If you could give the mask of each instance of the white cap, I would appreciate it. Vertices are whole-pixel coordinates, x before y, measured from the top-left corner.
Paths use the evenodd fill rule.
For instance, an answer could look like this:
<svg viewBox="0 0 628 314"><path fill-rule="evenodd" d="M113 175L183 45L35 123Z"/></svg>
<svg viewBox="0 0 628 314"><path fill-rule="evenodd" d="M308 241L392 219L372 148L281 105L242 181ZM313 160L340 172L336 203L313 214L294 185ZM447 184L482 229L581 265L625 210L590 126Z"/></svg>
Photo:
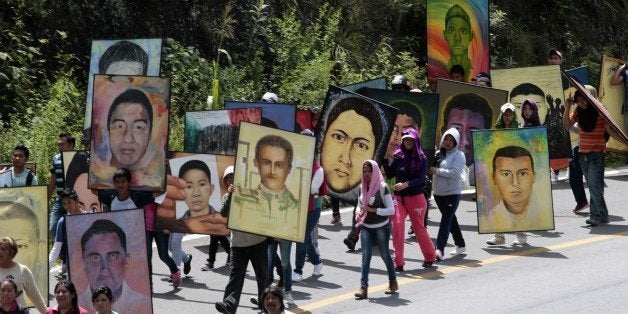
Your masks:
<svg viewBox="0 0 628 314"><path fill-rule="evenodd" d="M278 101L278 97L275 93L269 92L267 92L263 95L262 100L264 102L273 103L277 103Z"/></svg>
<svg viewBox="0 0 628 314"><path fill-rule="evenodd" d="M222 179L224 180L224 179L227 175L235 173L234 172L234 167L235 166L231 165L227 167L224 171Z"/></svg>
<svg viewBox="0 0 628 314"><path fill-rule="evenodd" d="M505 103L505 104L501 106L501 112L504 113L507 111L505 110L513 110L511 111L515 112L515 106L513 104L509 103Z"/></svg>

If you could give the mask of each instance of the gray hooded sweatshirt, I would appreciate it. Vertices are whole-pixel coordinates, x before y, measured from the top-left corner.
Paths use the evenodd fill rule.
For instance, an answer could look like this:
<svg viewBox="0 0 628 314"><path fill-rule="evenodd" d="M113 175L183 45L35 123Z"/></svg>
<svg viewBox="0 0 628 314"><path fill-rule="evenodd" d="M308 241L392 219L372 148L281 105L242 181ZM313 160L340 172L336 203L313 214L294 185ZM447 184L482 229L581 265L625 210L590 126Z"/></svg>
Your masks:
<svg viewBox="0 0 628 314"><path fill-rule="evenodd" d="M440 147L443 147L444 137L450 133L456 141L454 148L446 152L445 158L438 164L433 177L433 194L441 196L460 194L462 190L463 184L462 172L465 167L466 161L464 153L458 149L460 138L459 131L455 128L449 128L443 135L440 143Z"/></svg>

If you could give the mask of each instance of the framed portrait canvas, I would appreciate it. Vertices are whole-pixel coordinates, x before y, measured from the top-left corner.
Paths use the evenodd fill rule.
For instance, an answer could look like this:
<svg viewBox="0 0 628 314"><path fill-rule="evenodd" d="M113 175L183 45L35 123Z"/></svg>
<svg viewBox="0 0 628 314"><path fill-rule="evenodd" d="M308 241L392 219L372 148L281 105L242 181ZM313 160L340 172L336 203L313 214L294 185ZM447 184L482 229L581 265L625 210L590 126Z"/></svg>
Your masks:
<svg viewBox="0 0 628 314"><path fill-rule="evenodd" d="M225 101L225 109L252 108L262 108L262 116L260 124L265 126L293 132L294 131L296 122L296 104L280 103L249 102L234 101Z"/></svg>
<svg viewBox="0 0 628 314"><path fill-rule="evenodd" d="M612 85L610 82L619 65L628 63L627 61L603 55L601 65L598 94L599 100L605 106L608 113L614 120L618 128L628 133L628 125L625 124L628 122L628 114L623 113L624 103L628 101L627 99L626 90L621 84L617 85ZM611 137L607 144L607 148L613 151L625 153L628 153L628 146Z"/></svg>
<svg viewBox="0 0 628 314"><path fill-rule="evenodd" d="M207 111L198 111L186 112L185 123L185 132L184 149L188 152L225 155L235 155L238 133L239 122L244 121L259 124L261 121L262 108L241 108L234 109Z"/></svg>
<svg viewBox="0 0 628 314"><path fill-rule="evenodd" d="M472 132L475 154L474 160L477 202L478 229L480 234L485 233L493 233L550 230L554 229L554 218L550 177L549 156L547 130L544 126L535 128L479 130Z"/></svg>
<svg viewBox="0 0 628 314"><path fill-rule="evenodd" d="M49 289L49 271L47 262L48 252L48 199L46 186L24 186L26 187L0 188L0 237L12 237L20 249L13 260L28 267L33 274L38 289L46 302ZM28 306L34 306L33 302L25 295L19 297Z"/></svg>
<svg viewBox="0 0 628 314"><path fill-rule="evenodd" d="M234 191L231 199L228 225L231 229L299 242L304 241L311 183L314 151L314 137L242 122L240 126L240 132L234 177Z"/></svg>
<svg viewBox="0 0 628 314"><path fill-rule="evenodd" d="M133 209L112 212L76 215L66 216L66 227L69 258L69 267L70 279L75 285L77 290L79 305L91 313L95 312L91 298L92 291L103 285L109 287L117 298L115 297L111 308L119 313L152 313L151 291L146 248L146 237L144 225L144 209Z"/></svg>
<svg viewBox="0 0 628 314"><path fill-rule="evenodd" d="M153 191L163 191L165 187L165 160L168 135L168 120L170 93L170 79L158 77L95 75L92 123L91 158L89 180L89 187L97 189L113 189L113 173L119 168L128 168L132 175L131 186L132 190Z"/></svg>
<svg viewBox="0 0 628 314"><path fill-rule="evenodd" d="M62 154L62 159L65 183L67 187L73 189L77 194L79 198L79 207L84 212L92 213L93 212L101 212L102 208L97 195L93 193L91 189L88 188L89 166L90 162L89 152L85 151L64 151Z"/></svg>

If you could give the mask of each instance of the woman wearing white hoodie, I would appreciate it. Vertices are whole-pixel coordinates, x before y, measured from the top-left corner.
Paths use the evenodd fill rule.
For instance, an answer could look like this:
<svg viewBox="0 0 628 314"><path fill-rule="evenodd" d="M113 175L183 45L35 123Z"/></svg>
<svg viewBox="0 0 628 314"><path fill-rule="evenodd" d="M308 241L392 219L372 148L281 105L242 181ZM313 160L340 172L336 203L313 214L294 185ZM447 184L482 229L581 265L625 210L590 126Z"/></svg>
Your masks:
<svg viewBox="0 0 628 314"><path fill-rule="evenodd" d="M443 252L450 233L452 234L456 248L450 254L455 255L465 253L465 243L455 213L460 200L463 183L463 179L461 175L466 163L466 159L464 153L457 148L460 141L460 136L459 131L455 128L450 128L444 134L441 139L440 146L440 152L436 155L435 167L429 168L429 173L433 175L433 193L435 201L442 215L436 242L436 251L437 259L441 260L443 257Z"/></svg>

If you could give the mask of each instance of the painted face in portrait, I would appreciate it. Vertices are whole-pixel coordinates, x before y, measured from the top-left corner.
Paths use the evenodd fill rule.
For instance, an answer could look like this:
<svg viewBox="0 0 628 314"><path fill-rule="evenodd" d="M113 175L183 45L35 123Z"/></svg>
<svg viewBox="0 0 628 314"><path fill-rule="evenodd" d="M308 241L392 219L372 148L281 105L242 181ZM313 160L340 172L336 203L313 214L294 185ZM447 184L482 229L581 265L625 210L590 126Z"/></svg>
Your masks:
<svg viewBox="0 0 628 314"><path fill-rule="evenodd" d="M527 208L531 194L533 185L535 181L535 175L530 158L526 157L519 157L515 158L501 157L496 158L495 163L495 171L493 175L494 182L505 205L509 212L513 214L522 214Z"/></svg>
<svg viewBox="0 0 628 314"><path fill-rule="evenodd" d="M96 212L101 212L100 203L97 196L88 188L88 173L83 173L76 178L73 189L77 194L79 198L79 207L83 212L87 212L91 213Z"/></svg>
<svg viewBox="0 0 628 314"><path fill-rule="evenodd" d="M127 268L129 258L116 233L111 232L102 234L95 234L86 242L83 254L83 262L85 267L85 271L91 287L94 288L101 286L105 286L109 287L114 291L120 289L123 283Z"/></svg>
<svg viewBox="0 0 628 314"><path fill-rule="evenodd" d="M24 219L7 219L5 220L0 220L0 237L8 236L13 238L18 248L18 253L12 260L18 263L25 265L31 269L34 269L37 263L41 244L38 238L34 228L37 228L36 223L38 222L30 222Z"/></svg>
<svg viewBox="0 0 628 314"><path fill-rule="evenodd" d="M396 118L395 123L388 145L386 155L390 157L394 153L398 146L399 146L403 130L409 127L414 129L419 133L418 125L415 120L411 117L405 114L398 114Z"/></svg>
<svg viewBox="0 0 628 314"><path fill-rule="evenodd" d="M109 126L109 143L112 154L113 161L120 166L129 168L133 168L143 157L149 143L151 126L150 123L151 120L146 110L141 104L135 103L121 103L111 115Z"/></svg>
<svg viewBox="0 0 628 314"><path fill-rule="evenodd" d="M484 129L484 118L481 113L463 109L458 109L454 108L450 112L447 125L443 129L443 131L453 127L459 131L460 135L460 142L458 148L465 153L466 160L468 165L473 163L473 151L471 130Z"/></svg>
<svg viewBox="0 0 628 314"><path fill-rule="evenodd" d="M187 196L185 201L190 211L191 217L195 217L210 214L209 204L209 200L214 188L213 184L211 184L210 180L205 172L199 169L190 169L183 175L182 179L186 181L186 186L185 191Z"/></svg>
<svg viewBox="0 0 628 314"><path fill-rule="evenodd" d="M349 191L358 185L361 179L361 166L364 161L373 158L376 148L376 140L373 133L371 122L365 117L357 113L353 110L347 110L339 115L328 127L323 140L322 146L321 165L325 170L330 188L337 193L343 193Z"/></svg>
<svg viewBox="0 0 628 314"><path fill-rule="evenodd" d="M259 154L258 158L254 159L254 166L257 168L261 178L261 184L268 189L272 191L280 191L285 188L285 182L291 170L291 165L286 151L280 147L266 145L260 148Z"/></svg>
<svg viewBox="0 0 628 314"><path fill-rule="evenodd" d="M444 31L444 36L450 48L451 54L454 56L460 56L467 57L468 53L468 48L469 44L473 38L470 26L465 20L459 17L452 17L447 23L446 28Z"/></svg>

